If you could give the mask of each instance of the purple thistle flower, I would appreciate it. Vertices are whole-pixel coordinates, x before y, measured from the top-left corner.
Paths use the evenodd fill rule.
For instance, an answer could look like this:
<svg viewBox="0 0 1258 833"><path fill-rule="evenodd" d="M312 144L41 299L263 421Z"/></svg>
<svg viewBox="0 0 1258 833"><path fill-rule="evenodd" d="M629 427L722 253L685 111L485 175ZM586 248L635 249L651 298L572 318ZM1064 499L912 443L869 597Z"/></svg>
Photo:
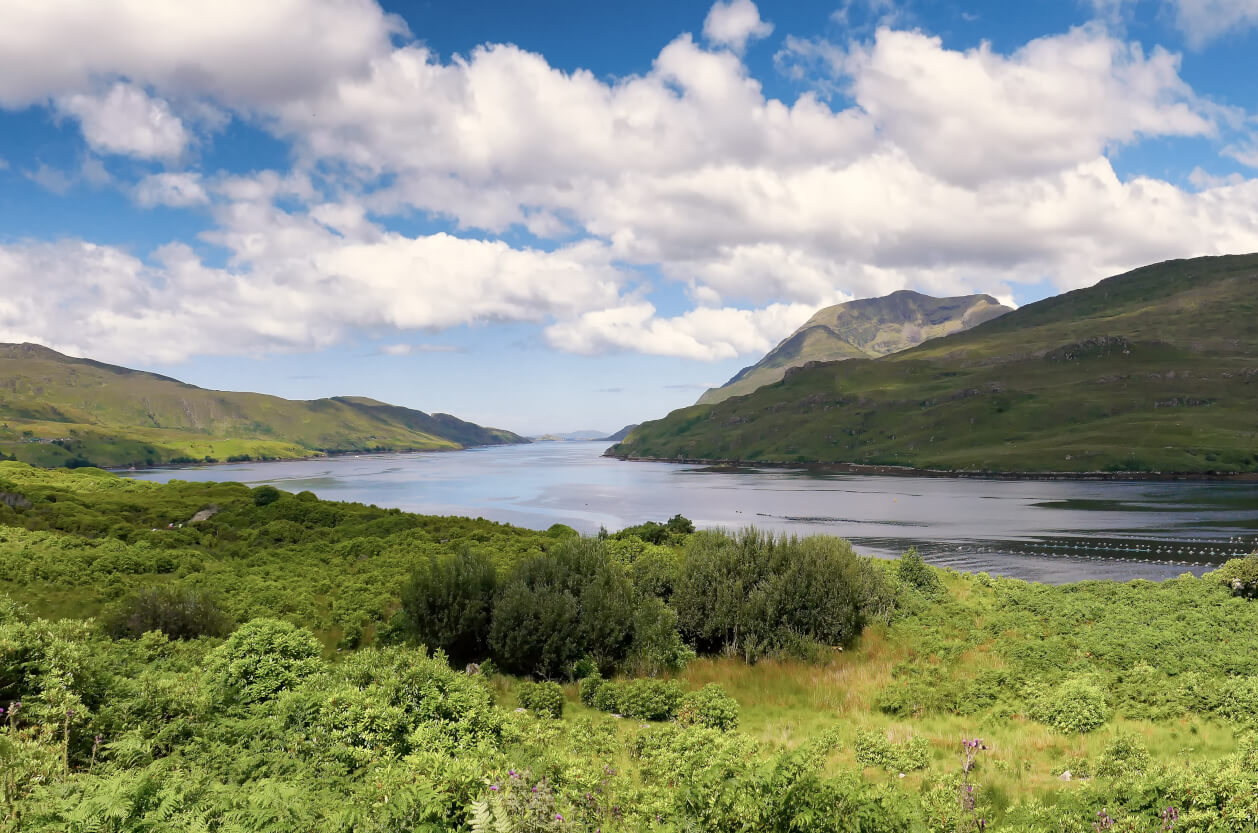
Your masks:
<svg viewBox="0 0 1258 833"><path fill-rule="evenodd" d="M492 784L494 785L490 785L489 789L492 791L497 791L501 788L496 784Z"/></svg>
<svg viewBox="0 0 1258 833"><path fill-rule="evenodd" d="M561 821L562 822L564 820L562 815L558 813L557 812L555 817L557 821Z"/></svg>

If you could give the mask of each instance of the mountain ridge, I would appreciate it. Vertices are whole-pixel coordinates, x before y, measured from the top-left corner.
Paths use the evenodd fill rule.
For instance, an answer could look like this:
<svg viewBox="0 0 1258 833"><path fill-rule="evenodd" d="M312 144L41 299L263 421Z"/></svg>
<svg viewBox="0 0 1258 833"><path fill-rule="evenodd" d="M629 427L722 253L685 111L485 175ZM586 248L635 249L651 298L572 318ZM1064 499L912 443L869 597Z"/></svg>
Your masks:
<svg viewBox="0 0 1258 833"><path fill-rule="evenodd" d="M512 432L480 426L447 414L424 412L353 395L294 401L263 393L223 391L201 388L172 377L62 354L40 344L0 344L0 455L41 465L148 465L228 460L308 457L338 452L448 450L478 445L528 442Z"/></svg>
<svg viewBox="0 0 1258 833"><path fill-rule="evenodd" d="M742 397L681 409L640 427L607 453L626 458L893 466L956 472L1031 473L1038 472L1233 473L1258 472L1258 255L1254 254L1177 260L1147 266L1026 306L973 327L881 358L822 363L793 370L789 377Z"/></svg>
<svg viewBox="0 0 1258 833"><path fill-rule="evenodd" d="M885 296L855 300L823 308L755 364L745 367L722 386L705 391L695 404L715 404L732 396L741 396L780 380L789 369L814 361L836 361L879 357L908 349L933 338L964 330L1009 312L1010 308L1001 304L990 295L980 294L939 298L908 290L899 290Z"/></svg>

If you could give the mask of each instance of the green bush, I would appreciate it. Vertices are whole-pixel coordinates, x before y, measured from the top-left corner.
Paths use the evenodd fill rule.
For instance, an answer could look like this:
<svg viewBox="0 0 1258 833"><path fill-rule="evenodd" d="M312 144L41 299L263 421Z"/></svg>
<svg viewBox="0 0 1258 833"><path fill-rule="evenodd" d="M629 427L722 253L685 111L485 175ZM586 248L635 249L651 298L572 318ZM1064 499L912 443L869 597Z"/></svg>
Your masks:
<svg viewBox="0 0 1258 833"><path fill-rule="evenodd" d="M142 589L133 593L120 602L103 620L104 630L113 638L134 638L150 631L160 631L172 639L192 639L203 636L223 637L231 632L234 622L219 606L212 596L202 590L174 585L160 585Z"/></svg>
<svg viewBox="0 0 1258 833"><path fill-rule="evenodd" d="M565 700L562 688L555 682L525 682L520 684L517 689L517 695L521 706L538 716L556 718L562 717Z"/></svg>
<svg viewBox="0 0 1258 833"><path fill-rule="evenodd" d="M282 494L279 490L272 486L268 485L263 485L257 487L252 490L252 497L255 506L262 507L272 504L279 500ZM236 460L229 458L229 462ZM248 460L247 455L243 459Z"/></svg>
<svg viewBox="0 0 1258 833"><path fill-rule="evenodd" d="M627 717L657 721L668 721L676 717L685 693L681 682L646 678L639 678L624 684L619 697L620 713Z"/></svg>
<svg viewBox="0 0 1258 833"><path fill-rule="evenodd" d="M320 644L310 632L289 623L272 619L255 619L242 626L207 657L206 666L211 681L220 697L227 700L247 704L272 699L281 692L296 687L323 668Z"/></svg>
<svg viewBox="0 0 1258 833"><path fill-rule="evenodd" d="M595 684L591 684L591 689L589 705L598 710L614 714L623 714L622 706L624 687L624 683L602 680Z"/></svg>
<svg viewBox="0 0 1258 833"><path fill-rule="evenodd" d="M1103 690L1097 683L1085 678L1075 677L1066 680L1052 691L1033 694L1029 713L1032 718L1049 726L1064 734L1085 734L1098 728L1108 720L1110 710Z"/></svg>
<svg viewBox="0 0 1258 833"><path fill-rule="evenodd" d="M519 674L554 678L569 672L578 660L589 655L603 670L611 670L628 655L632 645L637 596L622 568L609 559L602 542L596 538L566 538L555 543L548 552L524 560L513 569L495 599L489 641L495 662L504 669Z"/></svg>
<svg viewBox="0 0 1258 833"><path fill-rule="evenodd" d="M597 694L600 689L607 681L596 671L581 678L578 683L579 696L582 703L587 706L593 708L599 708L595 704Z"/></svg>
<svg viewBox="0 0 1258 833"><path fill-rule="evenodd" d="M737 728L739 721L739 705L736 699L729 695L719 684L709 683L697 691L687 693L683 698L677 712L677 722L682 725L696 725L723 731L731 731Z"/></svg>
<svg viewBox="0 0 1258 833"><path fill-rule="evenodd" d="M930 598L936 598L944 594L944 588L942 582L936 572L922 558L915 548L911 548L896 561L896 575L901 585L917 591Z"/></svg>
<svg viewBox="0 0 1258 833"><path fill-rule="evenodd" d="M812 643L834 646L848 645L860 632L866 593L874 594L882 581L880 572L867 560L856 555L847 542L831 537L778 537L749 528L734 536L717 530L689 535L672 597L682 635L700 650L710 652L737 652L750 662L768 654L791 651Z"/></svg>
<svg viewBox="0 0 1258 833"><path fill-rule="evenodd" d="M1117 777L1145 771L1150 767L1151 755L1146 746L1134 735L1126 733L1117 733L1106 746L1097 760L1096 775L1110 777Z"/></svg>
<svg viewBox="0 0 1258 833"><path fill-rule="evenodd" d="M435 556L420 563L414 570L409 581L402 589L399 616L405 630L419 643L443 650L453 662L460 664L481 660L488 655L490 626L497 583L494 565L484 553L464 548L453 556Z"/></svg>
<svg viewBox="0 0 1258 833"><path fill-rule="evenodd" d="M914 736L902 742L893 742L886 733L874 730L861 730L857 735L853 747L855 759L863 765L875 767L891 772L910 772L926 768L928 761L928 745L924 737Z"/></svg>

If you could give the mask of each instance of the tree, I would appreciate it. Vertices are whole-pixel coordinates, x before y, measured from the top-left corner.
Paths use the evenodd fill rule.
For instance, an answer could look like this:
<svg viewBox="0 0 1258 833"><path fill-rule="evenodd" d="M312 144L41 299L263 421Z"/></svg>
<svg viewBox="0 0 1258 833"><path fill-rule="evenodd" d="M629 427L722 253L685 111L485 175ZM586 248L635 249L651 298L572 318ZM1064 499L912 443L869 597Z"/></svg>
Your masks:
<svg viewBox="0 0 1258 833"><path fill-rule="evenodd" d="M415 639L431 648L441 648L456 665L481 660L488 655L490 626L497 581L494 565L485 553L464 548L453 556L433 557L418 565L401 593L401 609L406 630Z"/></svg>

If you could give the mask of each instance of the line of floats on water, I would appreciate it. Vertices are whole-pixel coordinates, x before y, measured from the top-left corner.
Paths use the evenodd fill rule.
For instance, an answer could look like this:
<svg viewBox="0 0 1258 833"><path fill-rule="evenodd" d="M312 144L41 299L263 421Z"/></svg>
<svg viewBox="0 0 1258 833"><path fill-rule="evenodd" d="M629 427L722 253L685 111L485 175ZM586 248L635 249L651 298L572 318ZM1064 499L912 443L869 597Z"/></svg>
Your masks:
<svg viewBox="0 0 1258 833"><path fill-rule="evenodd" d="M1184 565L1221 562L1233 558L1241 558L1258 550L1258 538L1231 537L1224 541L1220 539L1153 539L1112 541L1071 538L1052 539L997 547L981 547L958 545L950 551L957 553L1004 553L1016 555L1055 556L1091 560L1116 559L1140 563L1171 565ZM1134 557L1138 555L1160 556L1164 558ZM945 546L941 555L949 551Z"/></svg>

